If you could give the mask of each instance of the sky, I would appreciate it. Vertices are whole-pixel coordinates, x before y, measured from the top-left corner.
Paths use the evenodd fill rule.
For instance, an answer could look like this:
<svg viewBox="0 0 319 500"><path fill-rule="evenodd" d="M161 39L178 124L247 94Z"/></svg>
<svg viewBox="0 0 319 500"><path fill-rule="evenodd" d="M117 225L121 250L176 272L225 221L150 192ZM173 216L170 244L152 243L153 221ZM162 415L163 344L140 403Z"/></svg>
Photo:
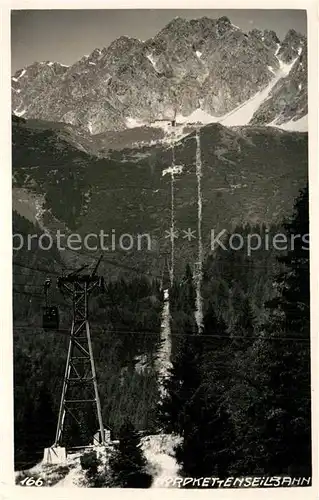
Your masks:
<svg viewBox="0 0 319 500"><path fill-rule="evenodd" d="M147 10L122 10L60 10L13 10L11 20L12 73L36 61L58 61L69 66L84 55L91 53L94 49L106 47L114 40L123 34L145 40L152 37L170 21L177 16L189 19L207 16L215 19L225 15L230 18L231 22L246 32L254 28L274 30L281 40L291 27L304 35L307 29L306 10L196 10L192 9L184 10L151 9Z"/></svg>

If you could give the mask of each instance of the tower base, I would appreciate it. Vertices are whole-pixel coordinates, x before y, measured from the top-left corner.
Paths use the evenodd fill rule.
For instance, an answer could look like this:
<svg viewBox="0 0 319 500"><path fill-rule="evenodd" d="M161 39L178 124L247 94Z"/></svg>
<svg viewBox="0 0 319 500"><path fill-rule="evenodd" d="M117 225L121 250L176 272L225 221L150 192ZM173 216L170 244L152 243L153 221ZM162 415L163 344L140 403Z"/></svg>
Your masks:
<svg viewBox="0 0 319 500"><path fill-rule="evenodd" d="M52 446L52 447L44 449L43 464L64 464L67 462L67 458L66 449L62 447L57 446L57 447Z"/></svg>

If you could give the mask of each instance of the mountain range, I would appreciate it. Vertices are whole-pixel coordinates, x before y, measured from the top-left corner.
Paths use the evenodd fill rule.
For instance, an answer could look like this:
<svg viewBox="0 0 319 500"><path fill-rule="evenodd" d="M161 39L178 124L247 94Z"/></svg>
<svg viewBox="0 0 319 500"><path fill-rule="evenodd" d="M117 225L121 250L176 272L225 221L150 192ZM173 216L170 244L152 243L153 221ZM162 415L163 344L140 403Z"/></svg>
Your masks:
<svg viewBox="0 0 319 500"><path fill-rule="evenodd" d="M202 226L204 255L210 254L210 230L232 229L239 225L281 224L290 215L299 190L306 185L308 169L307 104L307 46L305 37L291 29L281 41L273 31L253 30L246 34L224 17L216 20L205 18L188 21L176 17L152 39L144 41L122 36L106 48L97 49L69 67L56 62L39 62L17 71L12 79L13 117L12 125L13 209L43 230L54 233L57 228L68 233L77 230L80 234L99 233L100 229L132 234L150 233L153 248L147 252L124 252L117 249L113 257L118 262L156 272L163 255L169 252L170 244L165 232L171 227L171 176L166 174L173 162L178 166L175 182L174 218L181 236L176 242L176 268L183 272L185 263L197 259L198 241L182 239L183 230L197 231L198 215L198 157L202 163Z"/></svg>
<svg viewBox="0 0 319 500"><path fill-rule="evenodd" d="M92 135L113 131L124 131L129 128L159 125L164 121L176 120L177 124L219 122L227 126L258 125L270 125L293 130L307 130L307 44L306 37L291 29L281 41L273 30L255 30L245 33L224 16L218 19L202 18L189 21L178 17L173 20L151 39L144 41L125 36L118 38L106 48L98 48L70 66L50 61L34 63L17 71L12 78L12 105L13 113L24 118L66 123Z"/></svg>

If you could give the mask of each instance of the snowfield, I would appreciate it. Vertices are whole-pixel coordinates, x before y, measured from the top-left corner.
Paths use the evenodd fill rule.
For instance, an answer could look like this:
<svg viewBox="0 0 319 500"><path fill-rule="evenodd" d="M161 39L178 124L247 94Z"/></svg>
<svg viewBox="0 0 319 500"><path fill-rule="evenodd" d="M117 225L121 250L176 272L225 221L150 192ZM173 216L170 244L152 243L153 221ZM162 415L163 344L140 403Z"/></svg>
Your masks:
<svg viewBox="0 0 319 500"><path fill-rule="evenodd" d="M126 120L126 124L127 128L133 128L142 127L146 125L146 124L140 121L133 118L127 118Z"/></svg>
<svg viewBox="0 0 319 500"><path fill-rule="evenodd" d="M268 126L273 126L288 131L292 131L307 132L308 130L308 115L306 115L295 121L294 120L290 120L289 122L284 123L280 125L276 125L276 123L277 119L270 123Z"/></svg>
<svg viewBox="0 0 319 500"><path fill-rule="evenodd" d="M174 478L178 477L178 465L174 456L174 448L181 442L181 438L179 436L166 434L159 434L157 435L152 435L142 438L142 448L146 458L150 466L150 470L154 479L151 488L158 488L165 487L162 480L168 477L170 478Z"/></svg>
<svg viewBox="0 0 319 500"><path fill-rule="evenodd" d="M211 115L205 111L199 108L198 108L188 116L178 115L177 114L176 121L177 123L188 124L196 123L207 124L216 122L220 120L220 117L215 117Z"/></svg>
<svg viewBox="0 0 319 500"><path fill-rule="evenodd" d="M148 464L148 470L153 476L153 482L151 488L165 487L163 480L168 477L173 478L178 477L178 466L174 456L174 448L182 441L179 436L167 434L157 434L143 437L141 440L141 446ZM43 482L43 486L50 486L60 488L86 488L85 476L82 470L80 461L81 453L77 453L72 453L67 456L67 463L59 465L47 465L42 462L27 470L15 472L16 478L29 476L35 479L41 478ZM102 463L100 469L101 473L107 461L107 456L111 450L106 450L100 447L95 448Z"/></svg>
<svg viewBox="0 0 319 500"><path fill-rule="evenodd" d="M219 120L222 125L229 126L235 126L248 125L250 121L255 113L259 108L269 97L272 90L277 83L281 78L285 78L289 73L295 63L297 59L296 59L289 64L284 63L278 58L280 66L279 71L275 75L266 88L257 93L250 99L228 114L223 118ZM274 73L273 69L270 70Z"/></svg>
<svg viewBox="0 0 319 500"><path fill-rule="evenodd" d="M253 116L262 104L269 99L272 90L279 80L288 76L291 70L296 62L298 57L288 64L284 63L281 59L276 56L279 63L279 68L276 72L273 67L268 66L269 70L274 76L266 87L258 92L249 99L230 112L222 116L214 116L199 108L193 111L190 115L186 116L179 114L176 117L176 121L175 134L179 133L182 135L182 127L186 125L199 124L204 125L214 123L219 123L225 126L244 126L249 124ZM165 133L172 134L172 126L170 120L159 120L149 124L141 122L132 118L127 118L126 122L127 128L146 126L159 127L163 129ZM285 130L291 130L306 131L307 119L303 119L289 122L284 124L278 126ZM201 53L197 51L197 57L200 57ZM273 123L268 125L276 126Z"/></svg>

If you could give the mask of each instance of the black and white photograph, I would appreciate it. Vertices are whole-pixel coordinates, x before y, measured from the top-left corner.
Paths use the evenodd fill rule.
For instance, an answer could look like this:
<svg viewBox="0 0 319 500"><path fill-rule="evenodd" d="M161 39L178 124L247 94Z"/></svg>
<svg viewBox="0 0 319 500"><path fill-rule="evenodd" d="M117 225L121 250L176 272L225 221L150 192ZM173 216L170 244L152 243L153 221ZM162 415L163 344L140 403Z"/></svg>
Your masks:
<svg viewBox="0 0 319 500"><path fill-rule="evenodd" d="M265 489L304 488L304 492L313 486L309 199L307 10L225 9L59 9L11 10L12 240L14 476L18 487L174 489Z"/></svg>

